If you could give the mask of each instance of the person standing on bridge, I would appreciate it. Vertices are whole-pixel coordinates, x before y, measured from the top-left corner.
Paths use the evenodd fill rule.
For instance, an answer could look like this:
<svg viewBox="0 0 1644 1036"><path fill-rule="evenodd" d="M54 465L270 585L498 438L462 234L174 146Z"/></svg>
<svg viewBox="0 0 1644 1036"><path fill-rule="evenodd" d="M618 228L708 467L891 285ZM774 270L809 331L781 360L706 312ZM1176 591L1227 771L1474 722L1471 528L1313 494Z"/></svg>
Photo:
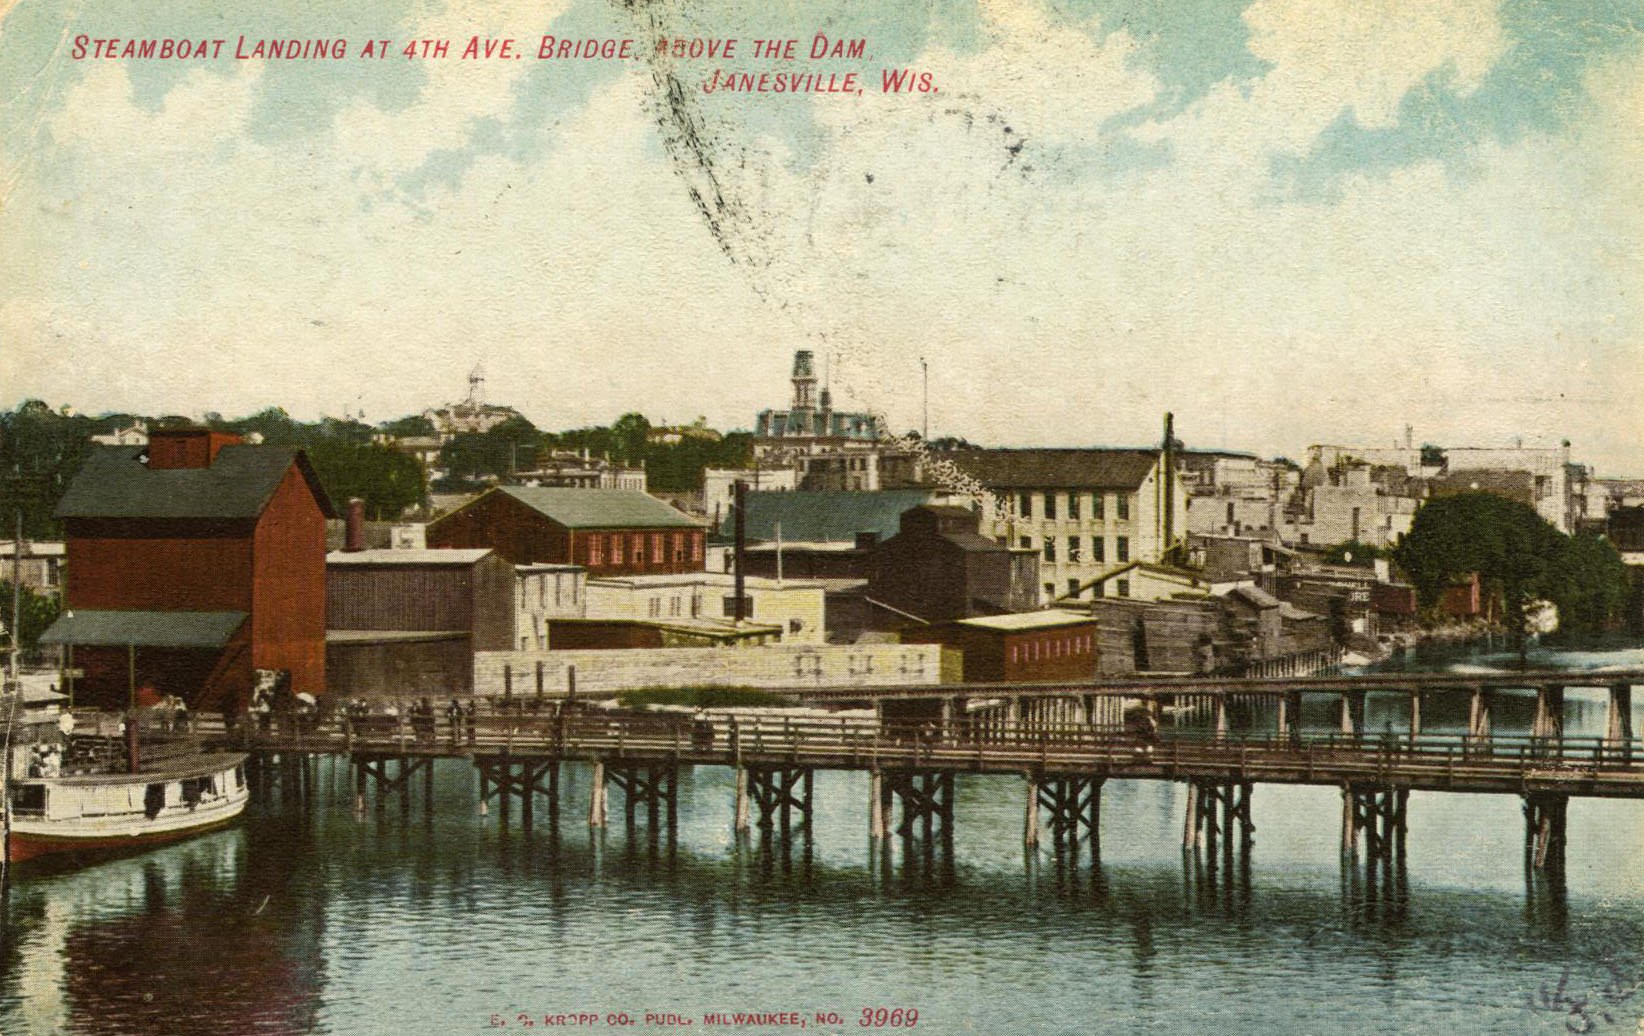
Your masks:
<svg viewBox="0 0 1644 1036"><path fill-rule="evenodd" d="M445 709L445 713L450 729L449 735L451 744L456 745L459 741L463 715L462 705L453 697Z"/></svg>

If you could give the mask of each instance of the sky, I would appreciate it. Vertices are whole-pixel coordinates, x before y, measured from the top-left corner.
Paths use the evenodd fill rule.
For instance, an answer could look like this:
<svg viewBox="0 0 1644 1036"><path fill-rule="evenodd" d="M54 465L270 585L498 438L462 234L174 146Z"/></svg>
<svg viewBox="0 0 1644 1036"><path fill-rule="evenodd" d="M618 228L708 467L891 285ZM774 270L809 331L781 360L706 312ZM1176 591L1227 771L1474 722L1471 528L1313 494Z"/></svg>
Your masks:
<svg viewBox="0 0 1644 1036"><path fill-rule="evenodd" d="M631 409L657 420L749 428L758 409L785 406L793 350L826 356L836 405L882 413L896 430L921 426L925 359L931 432L1007 446L1156 442L1167 409L1185 443L1299 457L1309 443L1435 442L1447 445L1571 445L1603 475L1644 474L1644 9L1624 0L1392 0L839 2L692 0L279 4L241 14L212 2L0 0L0 406L35 397L89 411L246 413L276 404L303 418L361 412L375 422L461 398L470 368L483 364L487 395L552 430L608 421ZM95 38L226 38L223 58L208 61L75 59L79 35ZM858 76L862 94L704 94L715 70ZM235 61L239 35L348 40L342 61ZM536 60L542 35L636 41L634 61ZM657 37L738 39L732 61L654 56ZM454 55L471 35L518 40L522 60L462 61ZM882 93L884 68L930 72L934 93ZM808 59L815 34L865 41L859 57ZM754 38L797 38L795 61L753 60ZM406 40L451 39L448 59L404 59ZM392 39L389 58L361 58L364 39Z"/></svg>

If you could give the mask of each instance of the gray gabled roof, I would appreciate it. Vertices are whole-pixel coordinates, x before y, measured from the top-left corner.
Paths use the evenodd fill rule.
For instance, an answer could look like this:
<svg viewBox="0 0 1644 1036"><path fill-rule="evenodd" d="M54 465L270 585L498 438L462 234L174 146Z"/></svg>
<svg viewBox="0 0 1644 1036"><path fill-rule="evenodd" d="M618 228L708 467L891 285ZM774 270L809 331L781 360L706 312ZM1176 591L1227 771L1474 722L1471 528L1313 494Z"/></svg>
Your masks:
<svg viewBox="0 0 1644 1036"><path fill-rule="evenodd" d="M933 454L936 458L953 462L961 471L989 489L1137 489L1160 459L1158 451L1133 449L1089 448L1063 449L968 449Z"/></svg>
<svg viewBox="0 0 1644 1036"><path fill-rule="evenodd" d="M506 486L491 491L506 494L566 528L700 528L699 524L673 507L640 490Z"/></svg>
<svg viewBox="0 0 1644 1036"><path fill-rule="evenodd" d="M307 479L323 513L333 517L334 510L302 452L294 447L236 444L223 446L209 467L152 470L138 459L145 447L99 447L92 449L53 513L59 518L128 518L253 519L259 517L294 462Z"/></svg>
<svg viewBox="0 0 1644 1036"><path fill-rule="evenodd" d="M844 542L853 543L858 533L873 533L883 540L899 533L902 512L926 504L936 497L933 492L920 490L883 491L761 491L748 493L745 533L750 540L775 541L778 523L783 541L798 543ZM719 531L726 536L734 534L734 514L722 515Z"/></svg>

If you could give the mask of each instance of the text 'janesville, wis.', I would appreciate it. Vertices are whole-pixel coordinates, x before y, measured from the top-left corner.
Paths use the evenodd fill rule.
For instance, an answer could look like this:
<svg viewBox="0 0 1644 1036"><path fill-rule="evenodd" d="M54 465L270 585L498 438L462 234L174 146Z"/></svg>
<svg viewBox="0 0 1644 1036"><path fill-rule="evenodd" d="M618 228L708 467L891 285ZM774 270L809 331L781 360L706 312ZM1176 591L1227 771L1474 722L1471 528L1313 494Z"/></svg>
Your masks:
<svg viewBox="0 0 1644 1036"><path fill-rule="evenodd" d="M547 61L635 61L643 58L724 63L738 62L871 61L865 38L839 38L816 32L808 41L801 38L660 38L650 45L626 38L573 38L544 35L534 41L472 36L465 41L429 38L400 41L374 38L355 43L343 38L263 38L238 35L231 46L228 38L137 38L76 35L70 52L73 60L240 61L342 61L353 55L356 60L440 60L495 61L531 58ZM703 93L862 94L865 90L860 69L792 72L775 68L715 67L699 83ZM905 68L879 68L881 93L930 94L939 90L931 73Z"/></svg>

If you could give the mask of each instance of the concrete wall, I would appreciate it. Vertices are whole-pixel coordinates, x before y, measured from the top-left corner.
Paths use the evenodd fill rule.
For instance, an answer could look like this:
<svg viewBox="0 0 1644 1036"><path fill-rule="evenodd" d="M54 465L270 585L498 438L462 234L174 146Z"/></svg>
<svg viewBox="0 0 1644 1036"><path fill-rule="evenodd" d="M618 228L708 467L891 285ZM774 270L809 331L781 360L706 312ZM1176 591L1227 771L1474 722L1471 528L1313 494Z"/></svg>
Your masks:
<svg viewBox="0 0 1644 1036"><path fill-rule="evenodd" d="M686 579L588 579L586 586L586 618L651 620L690 619L726 619L725 601L734 598L734 578L713 572ZM745 596L751 599L752 611L748 618L757 623L782 627L784 642L821 645L825 638L825 591L821 583L790 580L779 583L774 580L751 577L745 580Z"/></svg>
<svg viewBox="0 0 1644 1036"><path fill-rule="evenodd" d="M832 687L904 685L915 686L958 681L962 667L959 653L936 645L777 645L736 650L694 648L618 650L482 652L474 657L474 692L481 695L503 694L506 667L511 667L513 694L534 695L537 667L541 664L546 694L557 696L565 694L569 681L568 672L574 666L577 694L606 694L636 688L717 685L778 688L797 686Z"/></svg>

